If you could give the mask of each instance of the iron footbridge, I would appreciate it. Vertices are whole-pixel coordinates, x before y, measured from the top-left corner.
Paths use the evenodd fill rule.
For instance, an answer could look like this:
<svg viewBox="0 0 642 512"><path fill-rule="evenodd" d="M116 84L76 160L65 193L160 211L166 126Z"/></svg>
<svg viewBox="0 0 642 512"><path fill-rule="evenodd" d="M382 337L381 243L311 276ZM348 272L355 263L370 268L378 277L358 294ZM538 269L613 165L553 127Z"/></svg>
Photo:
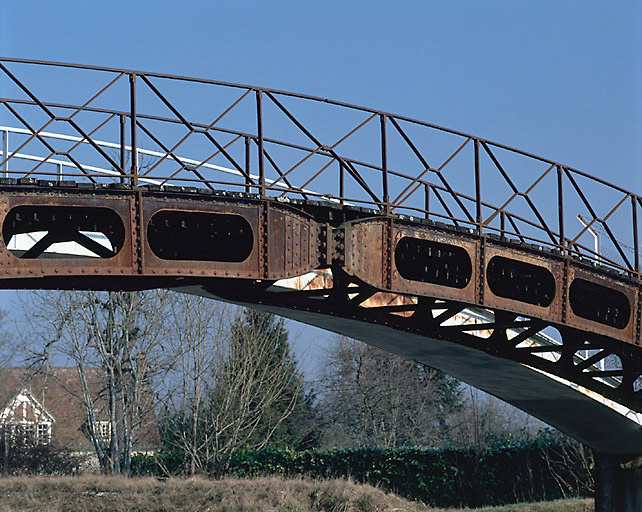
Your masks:
<svg viewBox="0 0 642 512"><path fill-rule="evenodd" d="M570 166L469 134L382 111L311 96L253 86L122 69L0 58L0 132L3 144L0 159L0 288L133 290L161 287L216 298L271 312L352 337L443 370L534 415L601 452L628 462L642 453L642 283L640 269L640 195Z"/></svg>

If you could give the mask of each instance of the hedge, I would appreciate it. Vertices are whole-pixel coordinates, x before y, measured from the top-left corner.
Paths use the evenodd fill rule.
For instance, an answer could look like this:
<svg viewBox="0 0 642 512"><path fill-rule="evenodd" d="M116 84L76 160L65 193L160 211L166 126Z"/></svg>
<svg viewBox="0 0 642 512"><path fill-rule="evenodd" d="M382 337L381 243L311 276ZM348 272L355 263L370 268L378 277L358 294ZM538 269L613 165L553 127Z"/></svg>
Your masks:
<svg viewBox="0 0 642 512"><path fill-rule="evenodd" d="M246 450L235 452L222 473L242 477L250 477L271 474L320 478L350 477L359 482L369 483L408 498L436 506L466 506L499 505L516 502L550 500L562 497L587 495L587 489L577 484L577 476L587 472L577 461L555 460L557 452L554 445L534 441L510 446L498 447L481 452L470 449L448 449L436 450L412 448L383 449L366 447L325 451L312 450L297 452L289 449L270 447L260 450ZM169 468L172 473L180 473L183 467L181 459L166 456L160 461L151 457L137 456L132 459L132 469L135 474L159 474L159 467ZM570 488L561 488L558 478L570 483ZM556 478L551 470L550 464L554 464Z"/></svg>

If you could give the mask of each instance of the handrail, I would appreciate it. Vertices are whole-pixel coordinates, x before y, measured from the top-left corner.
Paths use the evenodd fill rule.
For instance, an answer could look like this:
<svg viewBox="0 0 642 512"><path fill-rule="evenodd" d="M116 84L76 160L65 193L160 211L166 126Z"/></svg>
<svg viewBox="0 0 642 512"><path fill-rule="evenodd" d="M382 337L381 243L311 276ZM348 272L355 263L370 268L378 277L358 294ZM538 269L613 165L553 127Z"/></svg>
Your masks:
<svg viewBox="0 0 642 512"><path fill-rule="evenodd" d="M237 176L243 175L236 170L185 157L178 157L185 162L197 166ZM11 156L20 159L44 162L71 168L77 167L72 163L61 160L42 157L21 153L11 153ZM50 132L40 132L39 135L46 138L89 144L89 142L83 138ZM104 174L108 176L120 177L123 175L119 171L96 167L86 164L82 164L83 168L93 172ZM26 135L32 134L29 130L13 127L0 125L0 133L5 132ZM102 147L108 148L120 151L121 145L116 143L94 139L94 143ZM143 148L137 148L137 153L140 154L161 158L165 155L160 152ZM141 177L139 177L139 181L149 184L163 186L163 183L157 180ZM322 195L310 190L302 189L303 193ZM132 147L124 144L124 150L131 153ZM283 188L288 188L282 185L276 184L275 186ZM275 180L266 179L271 185ZM338 202L333 198L328 198L329 201ZM0 148L0 155L4 156L4 152ZM259 176L250 174L253 179Z"/></svg>
<svg viewBox="0 0 642 512"><path fill-rule="evenodd" d="M275 89L259 86L194 77L155 72L151 72L122 68L107 67L74 63L5 57L0 57L0 62L5 62L69 68L118 73L184 81L265 92L318 102L384 116L441 131L451 134L480 141L497 148L506 150L550 165L561 166L573 172L625 193L630 193L618 185L575 168L565 165L560 162L500 143L464 132L413 118L367 107L322 97L284 90Z"/></svg>

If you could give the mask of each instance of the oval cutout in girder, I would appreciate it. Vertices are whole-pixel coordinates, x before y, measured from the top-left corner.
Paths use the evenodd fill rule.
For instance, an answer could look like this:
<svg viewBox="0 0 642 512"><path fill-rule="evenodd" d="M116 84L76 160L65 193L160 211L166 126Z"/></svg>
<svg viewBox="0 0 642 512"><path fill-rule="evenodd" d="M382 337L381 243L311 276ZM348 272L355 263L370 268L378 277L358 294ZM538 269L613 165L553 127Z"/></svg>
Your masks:
<svg viewBox="0 0 642 512"><path fill-rule="evenodd" d="M2 227L2 234L5 245L13 255L23 259L93 257L110 258L116 255L123 246L125 238L124 224L119 214L110 208L102 207L75 206L21 205L13 207L5 216Z"/></svg>
<svg viewBox="0 0 642 512"><path fill-rule="evenodd" d="M500 256L493 256L489 262L486 271L488 286L496 296L510 299L542 307L548 307L553 301L556 289L554 276L547 268Z"/></svg>
<svg viewBox="0 0 642 512"><path fill-rule="evenodd" d="M395 264L400 274L404 279L462 289L468 285L472 276L472 267L471 260L466 250L460 247L429 240L410 237L402 237L395 249Z"/></svg>
<svg viewBox="0 0 642 512"><path fill-rule="evenodd" d="M161 210L153 215L147 227L147 234L148 242L153 253L158 257L165 260L180 260L234 262L242 262L248 258L253 248L253 231L248 221L240 215L205 212L198 212L167 210Z"/></svg>
<svg viewBox="0 0 642 512"><path fill-rule="evenodd" d="M577 316L619 329L623 329L628 325L631 314L631 305L626 295L619 291L581 278L577 278L572 281L569 291L569 300L572 311Z"/></svg>

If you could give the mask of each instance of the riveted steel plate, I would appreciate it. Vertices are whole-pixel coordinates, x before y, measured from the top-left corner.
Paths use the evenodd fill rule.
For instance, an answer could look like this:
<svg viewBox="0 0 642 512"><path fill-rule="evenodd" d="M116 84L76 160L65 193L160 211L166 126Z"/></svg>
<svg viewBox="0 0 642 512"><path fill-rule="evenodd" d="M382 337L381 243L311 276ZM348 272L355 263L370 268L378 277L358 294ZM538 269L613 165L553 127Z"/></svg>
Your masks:
<svg viewBox="0 0 642 512"><path fill-rule="evenodd" d="M573 310L570 304L568 304L566 325L580 329L605 335L619 340L632 342L634 339L634 330L639 313L637 288L614 279L608 279L601 275L586 270L571 264L569 271L568 281L569 285L569 291L575 279L581 279L615 291L623 294L629 302L630 312L629 322L622 328L617 328L583 317L577 315Z"/></svg>
<svg viewBox="0 0 642 512"><path fill-rule="evenodd" d="M131 227L133 211L133 198L129 195L111 195L107 197L87 194L82 195L58 193L41 194L33 193L13 193L0 195L0 225L3 225L8 212L16 206L60 207L107 208L116 213L122 221L124 229L124 243L117 255L110 258L63 256L52 258L20 259L9 251L2 237L0 237L0 278L51 276L113 275L130 275L135 273L132 255Z"/></svg>
<svg viewBox="0 0 642 512"><path fill-rule="evenodd" d="M393 257L392 266L392 283L391 290L400 293L412 294L466 302L474 302L478 285L479 247L479 242L473 240L423 228L415 228L408 226L395 225L393 229L393 242L392 247L393 255L398 243L402 238L407 237L435 242L464 249L470 259L472 270L469 283L463 288L458 288L412 280L406 279L401 276Z"/></svg>
<svg viewBox="0 0 642 512"><path fill-rule="evenodd" d="M531 315L554 322L561 322L562 316L564 290L563 275L563 263L554 259L504 247L486 239L485 252L485 267L484 278L485 282L484 291L484 305L518 313ZM502 297L494 294L488 281L488 263L496 256L546 269L554 277L555 292L551 302L548 306L538 306L525 301Z"/></svg>

